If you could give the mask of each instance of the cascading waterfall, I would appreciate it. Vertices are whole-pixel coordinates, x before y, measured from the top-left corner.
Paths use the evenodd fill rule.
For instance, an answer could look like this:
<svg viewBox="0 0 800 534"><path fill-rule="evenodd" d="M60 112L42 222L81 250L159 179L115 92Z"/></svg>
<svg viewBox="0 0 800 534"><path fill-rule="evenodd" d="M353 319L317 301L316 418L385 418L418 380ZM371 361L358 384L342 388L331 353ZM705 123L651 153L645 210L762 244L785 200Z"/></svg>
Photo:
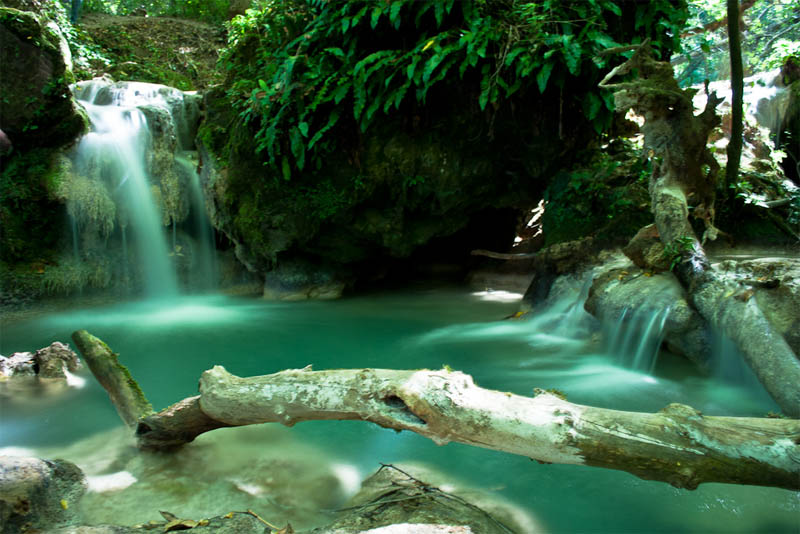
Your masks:
<svg viewBox="0 0 800 534"><path fill-rule="evenodd" d="M213 228L205 214L205 202L199 175L196 171L194 163L184 156L176 157L176 162L189 178L189 189L190 211L193 215L191 223L196 236L196 248L193 252L192 256L194 263L192 271L193 277L192 284L195 289L202 290L215 289L218 278L218 271L216 257L216 252Z"/></svg>
<svg viewBox="0 0 800 534"><path fill-rule="evenodd" d="M105 251L126 291L132 279L149 299L168 298L178 294L179 276L191 288L211 289L216 285L215 250L198 177L187 156L193 136L190 125L197 110L189 105L186 95L178 90L158 85L134 82L109 83L105 79L77 83L73 88L76 97L86 109L91 121L91 131L81 139L72 156L72 183L82 185L86 194L78 187L67 195L74 211L91 220L97 219L97 210L90 202L105 197L112 204L103 226L106 244L113 228L120 227L113 242L121 242L122 254Z"/></svg>
<svg viewBox="0 0 800 534"><path fill-rule="evenodd" d="M606 327L609 331L607 336L606 353L619 358L622 365L634 370L650 374L654 371L658 355L664 336L664 330L670 311L669 307L655 309L640 309L632 312L628 309L623 310L618 319L612 327Z"/></svg>
<svg viewBox="0 0 800 534"><path fill-rule="evenodd" d="M149 140L146 117L135 105L140 96L135 84L124 88L110 88L110 95L93 87L89 90L76 92L91 120L92 130L81 139L75 154L75 169L79 175L89 175L96 171L113 189L117 203L122 205L129 219L139 263L142 270L145 294L150 297L169 297L177 294L177 281L174 269L169 260L167 245L163 232L160 214L154 201L144 156ZM111 96L108 100L98 102L100 96Z"/></svg>

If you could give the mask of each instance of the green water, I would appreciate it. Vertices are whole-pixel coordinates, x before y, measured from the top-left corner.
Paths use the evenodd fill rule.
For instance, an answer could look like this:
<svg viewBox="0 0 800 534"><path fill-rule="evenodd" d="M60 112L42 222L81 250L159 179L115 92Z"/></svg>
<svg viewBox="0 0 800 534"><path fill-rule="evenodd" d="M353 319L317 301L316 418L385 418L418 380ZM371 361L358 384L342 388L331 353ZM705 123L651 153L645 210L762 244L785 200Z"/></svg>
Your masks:
<svg viewBox="0 0 800 534"><path fill-rule="evenodd" d="M37 454L70 458L94 476L126 470L138 481L126 489L86 495L84 520L135 523L159 518L157 511L165 508L184 517L202 517L250 507L267 517L305 527L326 522L329 509L340 506L347 493L329 474L336 471L342 481L365 477L382 463L421 463L444 477L482 489L519 507L547 532L800 532L800 494L783 490L707 483L695 491L678 490L662 483L644 481L626 473L578 466L542 465L522 457L455 444L440 446L413 433L398 433L363 422L305 422L290 429L268 426L217 431L207 434L176 456L136 454L103 390L90 378L84 388L58 392L0 393L0 448L26 448ZM561 389L573 402L626 410L655 411L674 401L690 404L708 414L761 415L775 408L761 391L699 377L680 359L661 358L652 377L617 366L619 355L598 354L596 338L600 329L579 309L570 309L568 296L529 321L502 321L516 310L517 303L458 289L417 290L323 302L275 303L215 296L183 298L166 304L130 303L54 314L2 325L0 354L32 349L68 339L72 331L83 327L107 342L121 357L157 409L196 393L200 372L218 363L241 377L312 365L315 369L360 367L439 368L445 364L473 375L480 386L529 395L534 387Z"/></svg>

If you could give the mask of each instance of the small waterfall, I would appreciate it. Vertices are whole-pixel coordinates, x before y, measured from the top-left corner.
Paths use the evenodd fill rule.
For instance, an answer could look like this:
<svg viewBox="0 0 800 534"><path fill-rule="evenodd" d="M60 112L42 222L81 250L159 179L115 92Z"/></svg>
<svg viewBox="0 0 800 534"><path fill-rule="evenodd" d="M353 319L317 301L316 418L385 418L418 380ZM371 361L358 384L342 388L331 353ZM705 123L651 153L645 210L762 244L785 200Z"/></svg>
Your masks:
<svg viewBox="0 0 800 534"><path fill-rule="evenodd" d="M654 371L658 355L664 336L664 330L670 311L669 307L658 309L639 309L632 312L625 308L612 326L606 328L608 341L606 345L606 352L619 360L622 365L634 370L650 374Z"/></svg>
<svg viewBox="0 0 800 534"><path fill-rule="evenodd" d="M128 260L127 231L127 225L124 223L121 227L122 249L122 259L123 278L122 280L123 288L127 294L127 292L130 286L130 270Z"/></svg>
<svg viewBox="0 0 800 534"><path fill-rule="evenodd" d="M192 254L193 266L192 270L193 276L193 287L202 290L208 290L216 287L218 280L218 269L213 229L208 218L205 213L205 201L199 175L195 170L196 166L186 157L177 157L176 161L189 178L190 210L191 215L192 232L195 236L195 249Z"/></svg>
<svg viewBox="0 0 800 534"><path fill-rule="evenodd" d="M72 233L72 247L73 257L76 262L80 262L80 256L78 242L79 237L79 233L76 216L69 215L70 224Z"/></svg>

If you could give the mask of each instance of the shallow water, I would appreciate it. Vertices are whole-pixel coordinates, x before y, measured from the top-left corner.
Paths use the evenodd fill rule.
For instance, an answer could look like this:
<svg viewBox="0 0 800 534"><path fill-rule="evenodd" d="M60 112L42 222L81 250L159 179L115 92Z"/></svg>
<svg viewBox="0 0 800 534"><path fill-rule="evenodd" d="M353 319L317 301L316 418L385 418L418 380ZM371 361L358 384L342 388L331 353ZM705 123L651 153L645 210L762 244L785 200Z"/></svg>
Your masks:
<svg viewBox="0 0 800 534"><path fill-rule="evenodd" d="M166 509L183 517L201 517L250 508L278 523L288 520L300 527L326 522L326 510L339 506L356 482L383 463L418 462L517 504L549 532L800 532L800 494L783 490L707 483L695 491L678 490L662 483L644 481L626 473L579 466L541 465L526 458L455 444L440 446L413 433L398 433L361 422L306 422L289 429L271 426L215 431L200 438L175 457L135 454L106 395L92 379L81 389L10 398L0 390L0 447L30 448L37 454L70 458L92 475L116 474L117 478L92 479L96 491L85 498L84 520L135 523L159 518L157 510ZM67 341L72 331L83 327L108 343L130 370L157 409L196 393L200 372L218 363L241 377L312 365L315 369L356 367L439 368L445 364L473 375L480 386L529 395L534 387L560 389L574 402L628 410L655 411L674 401L689 404L708 414L761 415L776 408L758 389L701 378L679 358L661 357L652 376L619 367L620 356L599 354L598 326L566 297L527 321L502 321L518 307L508 294L474 293L459 289L418 290L356 297L332 302L275 303L218 296L188 297L161 303L141 302L56 313L2 326L0 353L36 349L56 340Z"/></svg>

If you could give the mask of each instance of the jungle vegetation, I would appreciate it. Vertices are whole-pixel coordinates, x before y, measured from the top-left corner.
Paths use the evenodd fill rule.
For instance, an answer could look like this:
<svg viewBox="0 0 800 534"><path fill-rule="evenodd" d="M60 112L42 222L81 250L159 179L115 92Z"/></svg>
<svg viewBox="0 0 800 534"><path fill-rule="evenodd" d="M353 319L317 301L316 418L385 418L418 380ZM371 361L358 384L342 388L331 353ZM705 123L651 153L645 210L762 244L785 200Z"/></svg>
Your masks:
<svg viewBox="0 0 800 534"><path fill-rule="evenodd" d="M611 93L598 89L596 84L618 59L600 54L606 48L649 40L661 59L671 58L682 86L727 77L728 65L725 0L582 1L554 0L370 0L347 2L316 0L254 0L244 13L229 19L235 0L168 0L84 0L81 13L181 17L218 24L227 34L217 67L224 102L253 143L262 172L251 180L263 182L264 188L291 188L305 182L297 194L310 213L325 220L347 205L350 192L360 190L364 176L354 175L348 188L338 188L316 177L331 156L351 143L354 136L370 135L384 118L410 115L436 101L432 96L456 90L473 102L472 116L492 128L496 116L513 107L520 96L547 96L549 101L579 107L595 140L594 148L576 156L568 167L555 174L542 195L554 205L547 213L552 228L566 228L554 241L569 239L608 220L630 216L634 227L649 210L639 205L650 169L646 156L621 165L613 153L596 150L616 136ZM742 0L740 4L744 75L776 67L800 50L800 14L790 0ZM5 191L1 209L19 219L51 228L36 206L49 206L58 199L55 189L28 176L36 169L49 176L53 155L47 149L3 159L0 189ZM71 46L77 79L93 75L115 62L79 24L71 25L64 2L53 0L8 0L3 5L33 10L57 23ZM3 232L3 248L17 260L47 253L38 244L53 245L52 230L42 230L43 240L28 242L10 225ZM223 160L237 136L209 128L201 133ZM425 176L405 176L404 191L424 184ZM743 180L730 191L734 196L754 187ZM151 75L166 69L144 68Z"/></svg>

